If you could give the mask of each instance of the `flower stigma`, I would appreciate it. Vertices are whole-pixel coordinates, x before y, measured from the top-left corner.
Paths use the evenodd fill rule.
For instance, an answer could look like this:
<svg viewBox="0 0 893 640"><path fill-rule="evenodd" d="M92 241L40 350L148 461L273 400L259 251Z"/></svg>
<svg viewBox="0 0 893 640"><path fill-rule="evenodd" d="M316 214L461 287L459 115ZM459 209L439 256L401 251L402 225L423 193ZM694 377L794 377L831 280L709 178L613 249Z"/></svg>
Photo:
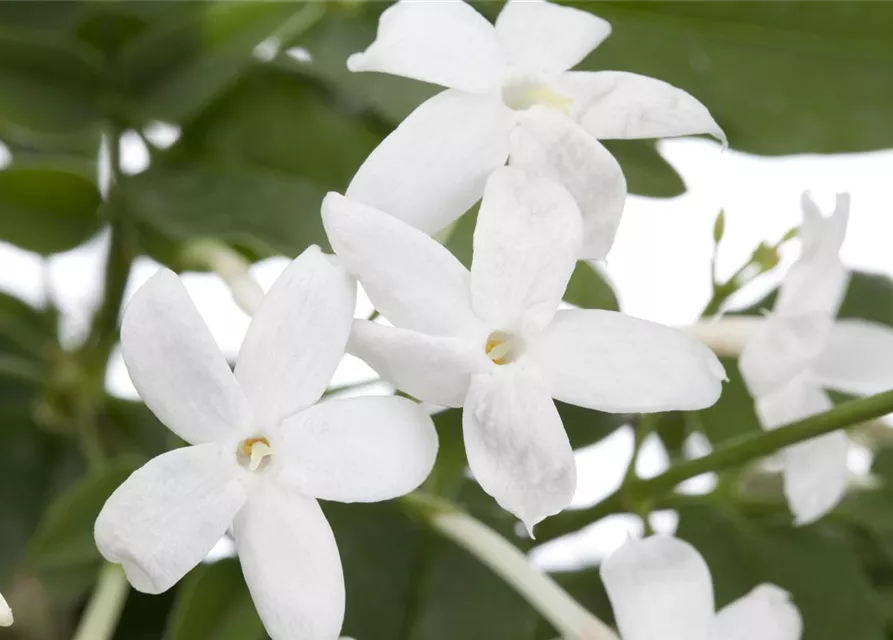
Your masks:
<svg viewBox="0 0 893 640"><path fill-rule="evenodd" d="M555 109L569 116L571 106L573 102L572 98L560 94L546 85L526 82L507 84L503 89L503 101L510 108L516 110L525 110L537 105Z"/></svg>
<svg viewBox="0 0 893 640"><path fill-rule="evenodd" d="M264 437L256 437L244 440L239 445L237 451L237 456L240 463L250 471L254 472L266 465L268 457L272 456L273 450L268 440Z"/></svg>
<svg viewBox="0 0 893 640"><path fill-rule="evenodd" d="M495 331L489 335L485 344L485 352L493 363L499 365L503 365L514 361L517 354L519 343L518 339L508 333L501 331Z"/></svg>

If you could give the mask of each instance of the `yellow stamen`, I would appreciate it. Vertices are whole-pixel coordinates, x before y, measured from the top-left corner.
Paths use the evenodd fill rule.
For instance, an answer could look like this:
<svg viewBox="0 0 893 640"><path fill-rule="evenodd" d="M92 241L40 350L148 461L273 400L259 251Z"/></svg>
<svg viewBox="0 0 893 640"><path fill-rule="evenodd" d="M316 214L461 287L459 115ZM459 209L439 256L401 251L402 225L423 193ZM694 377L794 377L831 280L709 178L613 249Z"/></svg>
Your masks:
<svg viewBox="0 0 893 640"><path fill-rule="evenodd" d="M573 100L556 92L547 86L533 86L526 91L524 96L526 100L531 106L537 104L556 109L561 111L568 116Z"/></svg>
<svg viewBox="0 0 893 640"><path fill-rule="evenodd" d="M515 342L511 336L500 331L491 334L488 338L485 344L485 351L489 358L497 365L503 365L510 361L509 358Z"/></svg>
<svg viewBox="0 0 893 640"><path fill-rule="evenodd" d="M247 468L251 471L257 471L263 462L267 457L272 455L273 451L268 440L263 436L258 438L250 438L243 441L240 445L239 451L242 458L247 460Z"/></svg>

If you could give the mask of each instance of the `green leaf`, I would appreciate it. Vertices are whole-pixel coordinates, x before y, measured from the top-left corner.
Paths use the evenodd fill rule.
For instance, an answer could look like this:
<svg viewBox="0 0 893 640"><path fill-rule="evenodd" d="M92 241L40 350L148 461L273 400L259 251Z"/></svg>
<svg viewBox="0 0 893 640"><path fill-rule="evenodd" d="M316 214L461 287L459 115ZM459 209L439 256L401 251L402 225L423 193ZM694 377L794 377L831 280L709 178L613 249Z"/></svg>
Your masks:
<svg viewBox="0 0 893 640"><path fill-rule="evenodd" d="M888 124L893 105L893 83L878 83L893 63L893 41L888 37L893 27L893 6L888 3L658 2L578 2L574 5L609 20L614 28L611 36L577 68L623 70L649 75L682 88L703 102L726 132L733 148L759 154L836 153L883 149L893 146L893 129Z"/></svg>
<svg viewBox="0 0 893 640"><path fill-rule="evenodd" d="M615 293L598 267L585 261L578 261L569 282L563 300L582 308L595 309L619 310L619 305Z"/></svg>
<svg viewBox="0 0 893 640"><path fill-rule="evenodd" d="M96 123L100 117L98 101L100 82L99 63L95 52L71 42L34 31L13 30L0 27L0 130L13 129L21 133L51 135L70 133L85 129Z"/></svg>
<svg viewBox="0 0 893 640"><path fill-rule="evenodd" d="M639 140L602 140L603 145L613 154L620 164L627 181L627 188L630 193L650 197L668 198L680 195L686 191L686 186L682 178L676 171L658 152L653 141Z"/></svg>
<svg viewBox="0 0 893 640"><path fill-rule="evenodd" d="M163 640L261 640L267 637L244 581L238 561L226 559L212 564L201 565L188 576L178 590L174 607L170 615Z"/></svg>
<svg viewBox="0 0 893 640"><path fill-rule="evenodd" d="M320 206L324 193L304 179L279 173L216 165L196 160L155 165L147 171L122 183L115 193L123 199L128 213L155 234L160 244L148 248L152 254L168 264L176 265L177 253L161 239L181 242L204 237L215 237L243 247L256 257L280 254L295 256L312 243L328 247L320 216Z"/></svg>
<svg viewBox="0 0 893 640"><path fill-rule="evenodd" d="M695 545L705 558L713 575L717 605L722 606L741 596L760 583L769 582L788 590L803 616L804 630L803 640L881 640L886 637L883 620L873 601L874 597L870 584L851 545L828 527L820 525L792 529L788 527L761 527L732 511L720 511L707 507L686 507L680 510L680 523L677 535Z"/></svg>
<svg viewBox="0 0 893 640"><path fill-rule="evenodd" d="M95 184L81 176L56 169L12 166L0 172L0 238L30 250L45 254L63 251L79 245L97 232L102 224L96 212L102 198Z"/></svg>
<svg viewBox="0 0 893 640"><path fill-rule="evenodd" d="M86 477L75 486L57 497L46 511L37 530L29 543L29 555L37 566L46 569L68 568L98 562L102 559L95 546L93 531L95 521L102 507L113 492L141 463L141 459L127 458L117 460L97 473Z"/></svg>
<svg viewBox="0 0 893 640"><path fill-rule="evenodd" d="M893 280L888 276L880 274L873 274L861 272L855 272L851 274L847 293L838 313L838 318L859 318L876 322L887 325L893 325Z"/></svg>
<svg viewBox="0 0 893 640"><path fill-rule="evenodd" d="M166 20L131 43L121 54L120 75L127 85L132 107L143 118L179 123L187 122L236 81L253 62L253 50L299 8L289 3L263 2L225 2L205 4L202 11L187 15L181 20Z"/></svg>

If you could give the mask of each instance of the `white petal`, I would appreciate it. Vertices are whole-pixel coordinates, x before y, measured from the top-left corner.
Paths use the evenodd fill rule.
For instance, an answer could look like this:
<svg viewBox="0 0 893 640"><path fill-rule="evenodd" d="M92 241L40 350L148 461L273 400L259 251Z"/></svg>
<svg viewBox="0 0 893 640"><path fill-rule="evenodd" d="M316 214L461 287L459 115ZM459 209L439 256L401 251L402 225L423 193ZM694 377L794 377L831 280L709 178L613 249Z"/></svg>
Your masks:
<svg viewBox="0 0 893 640"><path fill-rule="evenodd" d="M388 8L380 17L376 40L363 52L350 56L346 64L351 71L376 71L415 79L471 92L486 92L498 86L504 71L503 51L492 25L466 2L415 2L403 0Z"/></svg>
<svg viewBox="0 0 893 640"><path fill-rule="evenodd" d="M548 73L561 73L576 65L610 35L611 27L608 22L588 12L547 2L526 0L509 0L503 8L496 21L496 31L512 63L517 67L526 71Z"/></svg>
<svg viewBox="0 0 893 640"><path fill-rule="evenodd" d="M11 609L1 594L0 596L0 627L9 627L14 623L13 614Z"/></svg>
<svg viewBox="0 0 893 640"><path fill-rule="evenodd" d="M833 319L827 315L815 313L801 316L789 316L775 313L767 318L756 330L744 346L739 361L739 370L752 395L758 397L773 393L807 370L824 349L833 326Z"/></svg>
<svg viewBox="0 0 893 640"><path fill-rule="evenodd" d="M848 193L837 193L836 198L835 210L832 215L825 217L807 192L803 192L801 202L804 220L799 233L801 244L801 257L808 259L819 255L830 256L837 256L845 238L848 224L850 199Z"/></svg>
<svg viewBox="0 0 893 640"><path fill-rule="evenodd" d="M673 137L700 134L709 134L725 143L725 135L705 106L688 93L660 80L632 73L615 71L581 72L567 72L554 87L557 92L572 99L571 115L592 134L601 139L628 139Z"/></svg>
<svg viewBox="0 0 893 640"><path fill-rule="evenodd" d="M437 232L466 212L481 197L486 179L494 169L504 164L509 152L509 136L514 123L514 114L498 99L448 90L433 97L422 104L399 125L366 159L353 178L346 193L348 197L393 215L430 234Z"/></svg>
<svg viewBox="0 0 893 640"><path fill-rule="evenodd" d="M836 322L833 326L825 349L813 365L813 373L822 386L831 388L854 395L870 395L893 388L893 328L881 324L858 319L843 319Z"/></svg>
<svg viewBox="0 0 893 640"><path fill-rule="evenodd" d="M322 209L323 221L332 247L348 269L361 283L376 309L395 325L436 335L453 335L478 325L471 308L469 288L470 279L468 270L443 246L423 233L393 217L335 193L329 193L323 201Z"/></svg>
<svg viewBox="0 0 893 640"><path fill-rule="evenodd" d="M240 435L251 425L250 407L227 362L178 277L164 268L143 285L134 295L125 309L121 331L122 353L131 378L142 399L161 421L176 434L190 443L207 442Z"/></svg>
<svg viewBox="0 0 893 640"><path fill-rule="evenodd" d="M236 457L235 442L232 451L214 442L172 450L153 459L132 474L110 497L97 518L94 534L98 549L108 561L122 564L130 583L139 591L155 594L166 591L201 561L226 532L246 498Z"/></svg>
<svg viewBox="0 0 893 640"><path fill-rule="evenodd" d="M712 640L800 640L803 626L800 614L796 606L791 602L789 593L772 584L761 584L746 595L723 608L717 614Z"/></svg>
<svg viewBox="0 0 893 640"><path fill-rule="evenodd" d="M626 199L626 181L618 162L595 138L567 117L548 109L534 107L513 132L510 164L531 174L551 179L565 187L574 197L583 217L583 237L580 258L600 260L605 258L613 243Z"/></svg>
<svg viewBox="0 0 893 640"><path fill-rule="evenodd" d="M343 622L345 606L345 588L339 553L333 533L318 503L314 500L268 484L254 494L235 519L233 533L243 573L259 615L272 640L333 640L338 637Z"/></svg>
<svg viewBox="0 0 893 640"><path fill-rule="evenodd" d="M789 505L797 523L804 524L815 521L836 506L845 494L849 473L847 463L849 441L844 431L837 431L794 445L783 450L785 492ZM756 410L758 417L765 428L774 428L830 410L833 405L825 392L811 379L805 375L797 378L774 393L756 400Z"/></svg>
<svg viewBox="0 0 893 640"><path fill-rule="evenodd" d="M283 418L316 402L324 391L343 355L352 323L356 299L356 282L333 257L323 254L317 246L311 246L289 265L272 286L253 318L240 351L235 373L254 409L256 425L276 424Z"/></svg>
<svg viewBox="0 0 893 640"><path fill-rule="evenodd" d="M543 382L517 364L509 364L496 373L479 375L473 378L463 413L463 429L466 452L472 473L483 489L505 509L516 515L531 532L536 523L563 510L570 502L576 487L576 470L573 452L556 409Z"/></svg>
<svg viewBox="0 0 893 640"><path fill-rule="evenodd" d="M622 640L712 640L710 633L714 615L713 587L709 569L698 551L688 543L676 538L659 535L640 540L631 539L605 560L601 567L601 576L611 602Z"/></svg>
<svg viewBox="0 0 893 640"><path fill-rule="evenodd" d="M719 397L725 373L716 356L700 342L675 329L615 312L600 310L564 310L558 312L554 320L531 346L531 356L542 368L554 398L576 405L611 412L650 412L700 409L712 405Z"/></svg>
<svg viewBox="0 0 893 640"><path fill-rule="evenodd" d="M474 251L471 272L472 305L478 317L489 323L493 329L526 331L540 329L547 324L556 312L576 263L582 235L582 222L578 207L568 191L548 179L531 175L519 169L505 167L494 172L487 183L474 234Z"/></svg>
<svg viewBox="0 0 893 640"><path fill-rule="evenodd" d="M430 416L420 405L405 398L393 396L365 396L327 401L299 413L284 422L273 447L281 463L280 478L302 494L322 499L344 502L377 502L406 494L418 487L431 472L438 448L437 434Z"/></svg>
<svg viewBox="0 0 893 640"><path fill-rule="evenodd" d="M364 360L385 380L414 397L432 404L451 407L462 407L473 374L484 371L491 364L485 353L486 336L482 335L478 344L465 338L431 336L410 330L395 328L363 320L356 320L348 345L348 352Z"/></svg>

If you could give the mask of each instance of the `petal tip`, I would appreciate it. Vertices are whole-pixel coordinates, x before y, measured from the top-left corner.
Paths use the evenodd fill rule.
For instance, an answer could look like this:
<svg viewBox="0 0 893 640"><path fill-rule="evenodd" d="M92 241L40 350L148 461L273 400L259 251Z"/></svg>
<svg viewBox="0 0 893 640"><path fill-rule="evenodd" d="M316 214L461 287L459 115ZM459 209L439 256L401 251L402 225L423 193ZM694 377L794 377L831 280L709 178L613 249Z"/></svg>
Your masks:
<svg viewBox="0 0 893 640"><path fill-rule="evenodd" d="M368 70L369 66L366 61L367 57L363 51L358 53L355 53L349 56L346 63L347 69L352 72L360 72Z"/></svg>

